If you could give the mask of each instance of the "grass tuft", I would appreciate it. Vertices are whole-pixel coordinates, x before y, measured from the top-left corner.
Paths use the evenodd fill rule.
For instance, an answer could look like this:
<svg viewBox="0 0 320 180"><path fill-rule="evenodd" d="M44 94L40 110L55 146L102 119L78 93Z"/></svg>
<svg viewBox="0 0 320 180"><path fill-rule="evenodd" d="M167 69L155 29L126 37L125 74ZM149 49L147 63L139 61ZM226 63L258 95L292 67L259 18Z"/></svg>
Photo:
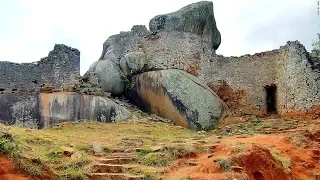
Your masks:
<svg viewBox="0 0 320 180"><path fill-rule="evenodd" d="M191 177L189 176L185 176L180 179L181 180L191 180Z"/></svg>
<svg viewBox="0 0 320 180"><path fill-rule="evenodd" d="M237 142L234 148L236 152L245 152L247 149L246 145L244 144L246 143L238 142Z"/></svg>
<svg viewBox="0 0 320 180"><path fill-rule="evenodd" d="M139 158L138 162L144 165L157 167L161 167L168 166L170 158L167 154L163 153L162 153L156 152L158 153L151 153L147 154L141 158Z"/></svg>
<svg viewBox="0 0 320 180"><path fill-rule="evenodd" d="M274 149L270 149L272 150L270 151L274 159L287 173L291 171L290 168L291 162L290 158L289 158L286 156L281 155L279 151L273 148Z"/></svg>
<svg viewBox="0 0 320 180"><path fill-rule="evenodd" d="M217 158L213 160L213 161L218 163L224 171L231 171L232 167L231 169L232 164L233 164L231 160L222 158Z"/></svg>

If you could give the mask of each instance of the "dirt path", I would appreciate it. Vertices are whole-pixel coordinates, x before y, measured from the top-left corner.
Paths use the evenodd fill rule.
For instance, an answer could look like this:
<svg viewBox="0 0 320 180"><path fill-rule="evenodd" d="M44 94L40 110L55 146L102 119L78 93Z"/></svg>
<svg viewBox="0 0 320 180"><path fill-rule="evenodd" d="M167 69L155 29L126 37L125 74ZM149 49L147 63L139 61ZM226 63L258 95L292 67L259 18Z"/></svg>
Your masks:
<svg viewBox="0 0 320 180"><path fill-rule="evenodd" d="M0 156L0 180L30 180L32 179L25 175L23 173L13 166L12 162L8 157L4 156Z"/></svg>

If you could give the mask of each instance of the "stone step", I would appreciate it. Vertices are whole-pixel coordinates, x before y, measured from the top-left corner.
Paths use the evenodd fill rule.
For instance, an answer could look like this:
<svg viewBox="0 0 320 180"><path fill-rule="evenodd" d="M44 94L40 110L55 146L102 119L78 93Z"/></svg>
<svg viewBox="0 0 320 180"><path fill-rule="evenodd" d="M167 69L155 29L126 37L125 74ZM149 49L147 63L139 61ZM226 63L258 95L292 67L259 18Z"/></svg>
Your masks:
<svg viewBox="0 0 320 180"><path fill-rule="evenodd" d="M93 173L123 173L128 171L132 169L137 167L137 165L128 165L112 164L96 164L92 166L91 171Z"/></svg>
<svg viewBox="0 0 320 180"><path fill-rule="evenodd" d="M105 155L102 157L110 159L111 158L135 158L136 156L135 154L131 153L110 153Z"/></svg>
<svg viewBox="0 0 320 180"><path fill-rule="evenodd" d="M136 158L134 157L129 157L127 158L103 158L97 159L98 162L104 164L127 164L136 160Z"/></svg>
<svg viewBox="0 0 320 180"><path fill-rule="evenodd" d="M143 180L144 178L144 176L142 175L134 175L119 173L90 173L92 174L88 174L89 179L94 180Z"/></svg>
<svg viewBox="0 0 320 180"><path fill-rule="evenodd" d="M139 152L143 150L143 148L140 148L134 147L132 148L112 148L111 151L113 153L126 153Z"/></svg>

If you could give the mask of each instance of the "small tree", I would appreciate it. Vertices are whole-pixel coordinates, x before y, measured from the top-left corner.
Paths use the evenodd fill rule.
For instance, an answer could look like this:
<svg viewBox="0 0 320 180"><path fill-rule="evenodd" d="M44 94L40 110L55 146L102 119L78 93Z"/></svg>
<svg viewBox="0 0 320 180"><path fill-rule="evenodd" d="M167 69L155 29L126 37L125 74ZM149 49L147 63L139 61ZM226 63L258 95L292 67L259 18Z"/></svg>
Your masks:
<svg viewBox="0 0 320 180"><path fill-rule="evenodd" d="M318 56L320 56L320 33L317 33L318 37L318 40L314 41L312 44L313 48L311 52L315 55Z"/></svg>

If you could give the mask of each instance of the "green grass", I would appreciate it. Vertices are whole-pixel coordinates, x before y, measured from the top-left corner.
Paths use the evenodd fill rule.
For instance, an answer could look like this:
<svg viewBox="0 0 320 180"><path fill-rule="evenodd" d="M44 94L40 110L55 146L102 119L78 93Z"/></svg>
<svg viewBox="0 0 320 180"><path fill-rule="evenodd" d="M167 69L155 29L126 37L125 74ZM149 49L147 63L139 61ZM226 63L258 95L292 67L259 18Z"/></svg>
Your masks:
<svg viewBox="0 0 320 180"><path fill-rule="evenodd" d="M185 176L180 179L181 180L191 180L191 177L189 176Z"/></svg>
<svg viewBox="0 0 320 180"><path fill-rule="evenodd" d="M84 155L80 158L69 161L68 162L57 167L57 169L61 170L60 178L67 179L72 179L70 178L79 179L86 179L86 168L85 170L86 165L90 163L92 161L88 158L89 157Z"/></svg>
<svg viewBox="0 0 320 180"><path fill-rule="evenodd" d="M263 122L259 119L254 119L250 121L252 122L251 123L255 126L256 126L261 123Z"/></svg>
<svg viewBox="0 0 320 180"><path fill-rule="evenodd" d="M153 123L144 119L145 121L134 123L116 123L110 124L98 122L69 123L63 126L57 126L50 128L41 130L33 129L28 129L12 126L9 128L0 124L0 129L5 128L9 129L7 135L9 138L0 138L0 153L13 153L12 157L18 165L32 175L37 176L43 175L44 171L59 179L84 179L89 168L85 168L90 165L92 157L94 153L91 142L95 142L103 148L104 152L109 152L113 146L127 145L130 143L138 143L141 148L147 149L152 146L162 143L170 143L185 139L197 137L197 133L191 130L183 129L163 123ZM169 159L188 152L182 148L172 148L169 152L164 152L165 156L160 153L142 152L146 154L140 154L142 164L159 167L168 165ZM71 147L76 152L82 154L81 158L77 159L71 158L62 153L61 146Z"/></svg>
<svg viewBox="0 0 320 180"><path fill-rule="evenodd" d="M286 156L281 154L277 149L274 148L270 150L271 153L274 159L287 173L290 172L290 168L291 162L290 158Z"/></svg>
<svg viewBox="0 0 320 180"><path fill-rule="evenodd" d="M217 158L213 160L213 161L218 163L224 171L231 171L231 167L233 163L231 160L223 158Z"/></svg>
<svg viewBox="0 0 320 180"><path fill-rule="evenodd" d="M238 142L237 142L234 148L235 151L238 152L245 152L247 149L246 145L244 144L246 143Z"/></svg>
<svg viewBox="0 0 320 180"><path fill-rule="evenodd" d="M44 177L48 175L57 179L86 179L86 174L90 170L90 166L93 162L94 152L92 144L94 142L102 147L103 151L107 153L111 151L113 147L127 146L145 149L137 153L137 162L140 163L139 168L134 174L144 174L146 179L159 179L159 177L165 177L164 170L175 159L191 156L200 152L212 153L211 149L202 147L203 144L218 143L224 143L228 147L232 146L234 152L243 152L247 151L247 146L243 143L235 143L225 138L218 142L216 135L220 133L224 133L231 134L222 128L214 132L199 134L195 131L175 126L165 123L151 121L143 117L151 114L144 113L142 118L134 121L110 124L98 122L66 123L62 126L55 126L51 128L41 130L20 128L20 127L0 125L0 152L7 154L18 164L20 168L25 170L32 175ZM239 124L234 127L227 127L232 130L232 134L241 132L250 133L260 129L271 123L268 121L262 121L258 119L254 119L245 124ZM270 151L275 160L289 173L291 162L289 158L280 154L277 150ZM216 158L214 161L219 164L224 171L230 171L235 159L231 157L227 158ZM61 146L71 147L74 153L80 154L80 157L72 158L62 152ZM292 136L291 142L297 142L298 139L303 143L307 140L297 136ZM152 146L163 146L159 152L153 152L150 150ZM257 142L252 144L263 146ZM185 176L187 180L189 176Z"/></svg>
<svg viewBox="0 0 320 180"><path fill-rule="evenodd" d="M33 159L25 158L27 157L22 157L18 155L13 155L15 156L11 156L11 157L16 164L17 164L19 168L27 172L32 176L39 176L43 175L43 170L45 167L45 166L42 162L38 160L39 161L34 161Z"/></svg>
<svg viewBox="0 0 320 180"><path fill-rule="evenodd" d="M168 166L170 161L183 157L194 154L195 153L204 152L205 149L197 146L190 146L184 145L186 146L178 145L168 145L160 152L153 152L147 149L136 153L137 157L137 161L141 164L151 166L159 167Z"/></svg>
<svg viewBox="0 0 320 180"><path fill-rule="evenodd" d="M294 143L295 147L298 148L302 146L303 145L308 143L308 141L305 136L304 136L300 134L293 134L287 138L289 139L289 140Z"/></svg>
<svg viewBox="0 0 320 180"><path fill-rule="evenodd" d="M0 153L4 154L9 153L13 151L17 151L18 147L18 144L13 141L9 139L4 138L0 138Z"/></svg>
<svg viewBox="0 0 320 180"><path fill-rule="evenodd" d="M141 164L149 166L153 166L158 167L168 166L170 160L170 156L169 158L168 154L162 153L156 152L158 153L149 153L143 156L138 158L138 162Z"/></svg>

